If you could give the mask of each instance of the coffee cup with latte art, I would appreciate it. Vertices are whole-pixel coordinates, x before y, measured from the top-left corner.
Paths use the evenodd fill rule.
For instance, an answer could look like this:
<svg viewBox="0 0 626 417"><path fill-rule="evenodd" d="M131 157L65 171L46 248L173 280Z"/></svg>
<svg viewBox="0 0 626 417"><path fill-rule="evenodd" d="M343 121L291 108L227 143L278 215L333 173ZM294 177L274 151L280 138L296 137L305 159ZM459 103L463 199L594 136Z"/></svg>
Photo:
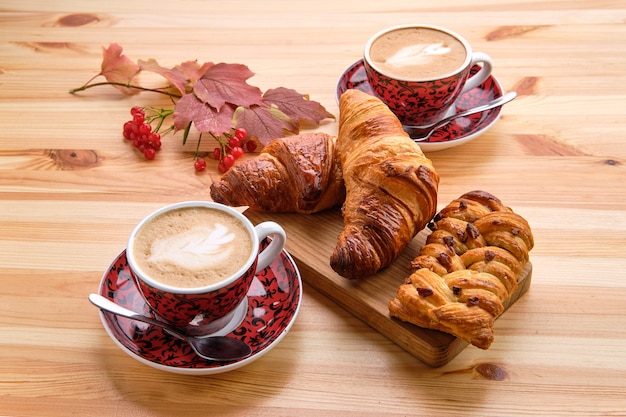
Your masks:
<svg viewBox="0 0 626 417"><path fill-rule="evenodd" d="M256 274L266 268L283 250L286 238L283 228L275 222L265 222L255 226L242 214L230 207L213 202L189 201L163 207L143 219L132 232L128 240L127 255L129 265L142 295L153 312L158 318L175 326L187 334L195 336L210 335L244 317L246 295Z"/></svg>
<svg viewBox="0 0 626 417"><path fill-rule="evenodd" d="M387 28L375 34L367 41L364 52L364 65L368 80L375 95L383 101L404 125L424 127L432 125L444 117L460 95L482 84L491 75L492 61L486 53L473 52L469 43L459 35L447 29L425 25L403 25ZM471 69L476 65L480 66L478 72L471 76Z"/></svg>

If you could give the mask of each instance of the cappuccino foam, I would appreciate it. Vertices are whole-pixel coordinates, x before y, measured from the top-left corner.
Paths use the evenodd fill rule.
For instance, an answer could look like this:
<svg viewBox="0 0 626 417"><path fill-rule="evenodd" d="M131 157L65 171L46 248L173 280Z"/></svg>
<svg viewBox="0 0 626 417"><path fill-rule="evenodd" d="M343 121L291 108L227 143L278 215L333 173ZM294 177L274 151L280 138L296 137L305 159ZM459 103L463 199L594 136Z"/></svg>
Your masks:
<svg viewBox="0 0 626 417"><path fill-rule="evenodd" d="M207 286L229 278L243 266L252 248L252 240L244 224L232 215L216 209L200 207L192 207L173 210L162 214L147 222L136 235L134 242L134 255L135 261L144 274L156 281L170 286L188 288Z"/></svg>
<svg viewBox="0 0 626 417"><path fill-rule="evenodd" d="M372 64L381 72L394 78L408 80L427 80L441 78L452 73L461 68L467 57L467 52L462 42L447 33L435 29L420 27L408 27L394 30L383 34L372 42L369 53Z"/></svg>

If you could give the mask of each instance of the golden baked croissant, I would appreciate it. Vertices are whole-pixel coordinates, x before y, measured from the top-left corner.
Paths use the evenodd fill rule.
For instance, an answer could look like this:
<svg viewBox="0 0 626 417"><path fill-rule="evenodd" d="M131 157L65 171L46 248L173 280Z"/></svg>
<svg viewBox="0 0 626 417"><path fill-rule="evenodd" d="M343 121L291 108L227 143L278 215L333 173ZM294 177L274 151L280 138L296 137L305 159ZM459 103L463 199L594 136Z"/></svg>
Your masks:
<svg viewBox="0 0 626 417"><path fill-rule="evenodd" d="M413 238L432 218L436 211L437 195L439 177L429 159L425 157L418 145L405 133L397 117L377 98L357 90L347 90L340 98L340 113L337 149L346 189L346 199L343 206L344 229L339 236L337 245L330 259L331 267L340 275L351 279L371 275L389 264L399 256Z"/></svg>
<svg viewBox="0 0 626 417"><path fill-rule="evenodd" d="M336 158L336 137L322 133L307 133L299 135L276 139L269 143L257 157L235 165L222 176L221 180L211 185L210 194L213 201L232 206L248 206L255 211L313 213L341 204L346 196L339 164Z"/></svg>
<svg viewBox="0 0 626 417"><path fill-rule="evenodd" d="M429 226L433 231L428 237L418 256L411 262L414 271L398 289L395 297L389 304L390 315L419 326L443 331L454 335L482 349L487 349L493 341L493 322L504 310L503 302L508 299L517 287L522 268L528 261L534 242L530 227L525 219L515 213L494 196L484 191L472 191L453 201L436 215Z"/></svg>

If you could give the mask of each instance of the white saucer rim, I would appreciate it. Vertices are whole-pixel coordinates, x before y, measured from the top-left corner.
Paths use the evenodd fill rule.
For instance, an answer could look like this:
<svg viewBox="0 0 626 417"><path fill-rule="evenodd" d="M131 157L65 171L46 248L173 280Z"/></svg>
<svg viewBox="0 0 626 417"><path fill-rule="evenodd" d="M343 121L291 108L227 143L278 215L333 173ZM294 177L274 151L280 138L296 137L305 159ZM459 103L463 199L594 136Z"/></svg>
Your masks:
<svg viewBox="0 0 626 417"><path fill-rule="evenodd" d="M303 288L301 274L294 260L287 250L283 249L282 253L287 257L294 267L296 273L298 286L298 301L294 311L285 327L280 334L274 337L264 348L248 357L238 361L213 368L195 368L179 367L157 363L144 358L132 351L122 344L112 331L109 326L103 311L99 309L99 316L102 324L106 332L116 345L127 354L139 362L156 369L176 374L195 375L207 375L218 374L232 371L254 362L272 350L286 335L293 325L299 313L302 304ZM98 288L98 294L109 272L114 265L126 251L122 250L107 267L100 281Z"/></svg>

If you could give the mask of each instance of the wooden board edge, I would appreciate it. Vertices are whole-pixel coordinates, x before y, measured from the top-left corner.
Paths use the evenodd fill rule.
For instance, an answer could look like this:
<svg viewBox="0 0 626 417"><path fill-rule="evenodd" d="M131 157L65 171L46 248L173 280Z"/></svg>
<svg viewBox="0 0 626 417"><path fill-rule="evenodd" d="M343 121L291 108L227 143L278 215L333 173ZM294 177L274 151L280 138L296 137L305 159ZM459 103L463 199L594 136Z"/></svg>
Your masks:
<svg viewBox="0 0 626 417"><path fill-rule="evenodd" d="M303 280L337 304L342 307L415 357L431 367L439 367L447 364L470 344L449 334L435 330L422 328L396 319L362 305L361 301L343 287L337 285L303 261L294 256ZM523 268L518 287L504 304L505 312L530 288L532 277L532 265L529 261Z"/></svg>

